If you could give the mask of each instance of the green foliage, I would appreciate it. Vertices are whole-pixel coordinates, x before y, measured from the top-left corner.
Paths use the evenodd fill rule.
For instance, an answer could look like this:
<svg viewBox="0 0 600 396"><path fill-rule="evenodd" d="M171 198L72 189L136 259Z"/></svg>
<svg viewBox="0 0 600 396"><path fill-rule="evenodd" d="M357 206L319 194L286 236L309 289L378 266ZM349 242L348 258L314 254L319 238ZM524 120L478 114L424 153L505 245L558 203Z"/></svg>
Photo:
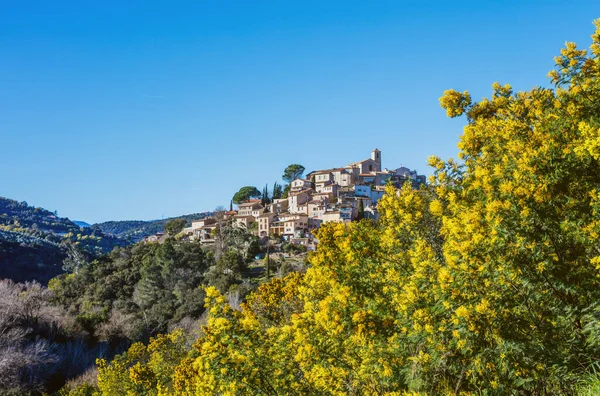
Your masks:
<svg viewBox="0 0 600 396"><path fill-rule="evenodd" d="M264 189L263 187L263 191L261 197L261 203L264 207L265 206L271 203L271 200L269 196L268 189L268 185L265 185Z"/></svg>
<svg viewBox="0 0 600 396"><path fill-rule="evenodd" d="M54 300L77 316L77 320L91 332L101 339L114 340L124 339L137 340L166 331L168 327L187 317L198 317L203 311L202 292L197 289L205 282L204 274L212 264L211 256L197 243L174 243L169 239L163 244L142 244L129 248L117 249L107 256L95 260L75 274L63 275L50 282L49 287L54 293Z"/></svg>
<svg viewBox="0 0 600 396"><path fill-rule="evenodd" d="M67 256L66 250L57 242L50 241L44 237L39 237L20 232L16 232L0 230L0 278L12 279L17 282L22 282L34 280L44 284L48 282L51 278L58 275L63 272L62 265L63 261Z"/></svg>
<svg viewBox="0 0 600 396"><path fill-rule="evenodd" d="M303 245L296 244L290 243L284 243L281 248L282 250L283 251L287 253L294 254L302 253L307 251L306 247Z"/></svg>
<svg viewBox="0 0 600 396"><path fill-rule="evenodd" d="M91 228L81 228L66 218L59 218L53 213L44 209L28 206L26 202L19 202L0 197L0 278L8 278L18 281L36 280L45 284L50 278L57 275L63 271L63 261L71 254L74 249L80 252L80 261L84 262L97 255L109 252L115 247L128 245L127 241L110 235L106 235L99 230Z"/></svg>
<svg viewBox="0 0 600 396"><path fill-rule="evenodd" d="M273 200L277 199L281 199L283 194L283 189L281 185L279 183L275 182L273 187L272 198Z"/></svg>
<svg viewBox="0 0 600 396"><path fill-rule="evenodd" d="M301 178L305 170L305 167L299 164L291 164L285 168L282 178L285 181L289 183L296 179Z"/></svg>
<svg viewBox="0 0 600 396"><path fill-rule="evenodd" d="M205 309L205 286L213 282L223 290L229 292L233 301L239 302L253 287L251 283L242 279L249 256L259 248L256 239L244 229L224 221L219 227L217 239L219 246L205 247L197 243L185 243L168 237L163 244L142 244L116 249L107 255L88 260L80 258L83 251L80 246L73 243L60 245L30 236L24 241L68 249L68 257L64 262L70 272L51 279L48 290L37 284L15 284L9 281L0 281L0 394L39 394L45 391L52 392L69 380L61 395L92 395L100 391L86 371L97 357L111 358L133 342L156 337L141 357L133 362L126 379L134 390L146 389L141 385L168 386L172 371L184 353L182 339L156 336L174 328L185 328L187 337L194 333L198 321ZM0 230L15 246L23 242L23 234ZM118 378L118 373L107 368L101 375ZM106 394L112 388L101 382L99 385Z"/></svg>
<svg viewBox="0 0 600 396"><path fill-rule="evenodd" d="M235 250L227 250L219 259L216 264L207 275L208 283L216 287L222 292L224 293L229 290L230 286L241 281L241 274L246 268L246 258L239 252Z"/></svg>
<svg viewBox="0 0 600 396"><path fill-rule="evenodd" d="M588 367L588 372L581 377L577 386L575 394L582 396L594 396L600 394L600 362L596 361Z"/></svg>
<svg viewBox="0 0 600 396"><path fill-rule="evenodd" d="M281 198L283 199L287 199L291 190L291 184L286 184L283 190L283 192Z"/></svg>
<svg viewBox="0 0 600 396"><path fill-rule="evenodd" d="M247 186L240 188L240 190L233 195L232 202L235 204L239 204L250 199L257 198L261 198L261 193L256 187L252 186Z"/></svg>
<svg viewBox="0 0 600 396"><path fill-rule="evenodd" d="M178 218L170 221L165 224L165 232L172 236L176 235L177 234L183 230L187 223L186 219L182 218Z"/></svg>
<svg viewBox="0 0 600 396"><path fill-rule="evenodd" d="M359 203L358 204L356 220L360 220L364 219L364 204L362 199L359 199Z"/></svg>

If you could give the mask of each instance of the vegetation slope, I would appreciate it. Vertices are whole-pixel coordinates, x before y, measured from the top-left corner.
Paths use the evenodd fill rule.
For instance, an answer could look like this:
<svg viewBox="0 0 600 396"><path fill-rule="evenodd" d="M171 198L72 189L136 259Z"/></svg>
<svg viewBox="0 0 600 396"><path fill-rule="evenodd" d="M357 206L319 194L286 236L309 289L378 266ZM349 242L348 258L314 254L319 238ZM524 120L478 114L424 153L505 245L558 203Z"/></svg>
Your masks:
<svg viewBox="0 0 600 396"><path fill-rule="evenodd" d="M0 278L7 278L19 282L35 280L45 284L53 277L63 272L63 261L68 258L79 260L110 252L115 246L125 246L130 243L115 236L103 234L100 230L91 228L81 228L67 218L62 218L51 212L42 208L29 206L26 202L20 202L0 197Z"/></svg>
<svg viewBox="0 0 600 396"><path fill-rule="evenodd" d="M80 382L96 373L95 362L97 358L110 359L136 341L145 341L178 328L190 343L196 338L200 320L205 310L205 286L216 287L228 296L233 304L237 304L255 287L250 278L254 273L246 268L259 247L256 239L248 231L225 221L216 234L217 244L208 247L195 242L184 242L171 237L163 243L144 243L116 249L109 253L70 267L68 272L51 279L48 289L37 283L15 283L9 280L0 280L0 394L38 394L56 391L68 381L78 377Z"/></svg>

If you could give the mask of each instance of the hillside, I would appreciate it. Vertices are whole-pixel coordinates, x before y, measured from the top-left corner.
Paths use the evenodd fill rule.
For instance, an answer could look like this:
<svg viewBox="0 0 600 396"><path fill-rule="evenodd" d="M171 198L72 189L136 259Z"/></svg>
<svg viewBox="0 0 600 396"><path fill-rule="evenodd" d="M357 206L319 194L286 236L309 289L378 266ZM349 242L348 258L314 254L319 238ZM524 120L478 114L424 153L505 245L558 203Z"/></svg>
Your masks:
<svg viewBox="0 0 600 396"><path fill-rule="evenodd" d="M45 239L22 233L0 230L0 279L11 279L16 282L20 282L36 280L42 283L46 283L53 277L62 272L62 262L67 256L65 249L57 243Z"/></svg>
<svg viewBox="0 0 600 396"><path fill-rule="evenodd" d="M158 220L145 221L137 220L113 221L109 221L92 225L92 228L100 229L103 233L113 235L125 239L137 242L148 236L164 231L165 224L172 220L181 218L186 220L189 223L195 220L202 219L210 215L209 211L202 213L197 213L176 217Z"/></svg>
<svg viewBox="0 0 600 396"><path fill-rule="evenodd" d="M6 198L0 197L0 278L9 278L16 281L36 280L43 283L62 272L62 262L67 256L67 252L70 246L83 252L89 258L110 252L115 246L127 246L130 242L120 238L102 233L99 229L85 228L80 227L67 218L62 218L45 209L28 205L27 202L20 202Z"/></svg>

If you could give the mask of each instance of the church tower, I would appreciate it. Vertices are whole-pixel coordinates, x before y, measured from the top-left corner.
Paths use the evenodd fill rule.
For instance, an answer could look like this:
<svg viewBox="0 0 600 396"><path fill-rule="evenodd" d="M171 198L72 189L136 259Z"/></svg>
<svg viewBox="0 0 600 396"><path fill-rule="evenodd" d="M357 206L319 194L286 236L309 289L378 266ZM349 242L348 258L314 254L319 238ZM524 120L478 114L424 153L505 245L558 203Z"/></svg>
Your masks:
<svg viewBox="0 0 600 396"><path fill-rule="evenodd" d="M381 170L381 151L376 148L371 153L371 159L376 162L377 162L379 166L379 170Z"/></svg>

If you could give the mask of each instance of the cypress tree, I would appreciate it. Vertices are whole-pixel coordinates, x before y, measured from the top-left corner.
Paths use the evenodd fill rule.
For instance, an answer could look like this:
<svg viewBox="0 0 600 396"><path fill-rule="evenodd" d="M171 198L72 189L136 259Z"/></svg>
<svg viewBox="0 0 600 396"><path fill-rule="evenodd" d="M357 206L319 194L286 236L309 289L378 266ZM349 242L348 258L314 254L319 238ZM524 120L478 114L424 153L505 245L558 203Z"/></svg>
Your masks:
<svg viewBox="0 0 600 396"><path fill-rule="evenodd" d="M361 220L364 219L364 204L362 199L360 199L359 202L357 212L357 220Z"/></svg>

